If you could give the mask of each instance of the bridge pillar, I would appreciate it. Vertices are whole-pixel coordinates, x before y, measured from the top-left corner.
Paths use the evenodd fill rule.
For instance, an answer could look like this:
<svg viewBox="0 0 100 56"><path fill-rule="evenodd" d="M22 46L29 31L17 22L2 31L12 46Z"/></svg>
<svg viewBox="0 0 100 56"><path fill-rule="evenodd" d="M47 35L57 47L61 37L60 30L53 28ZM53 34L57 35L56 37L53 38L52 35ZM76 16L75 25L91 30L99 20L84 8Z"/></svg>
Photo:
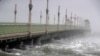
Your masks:
<svg viewBox="0 0 100 56"><path fill-rule="evenodd" d="M5 47L5 51L8 51L9 47L9 45L6 45Z"/></svg>
<svg viewBox="0 0 100 56"><path fill-rule="evenodd" d="M49 35L50 42L53 42L54 41L54 37L55 33Z"/></svg>
<svg viewBox="0 0 100 56"><path fill-rule="evenodd" d="M34 40L32 38L30 45L31 43L31 47L33 47L34 43Z"/></svg>
<svg viewBox="0 0 100 56"><path fill-rule="evenodd" d="M55 40L59 40L60 38L60 32L56 32L55 36L56 35L54 38Z"/></svg>
<svg viewBox="0 0 100 56"><path fill-rule="evenodd" d="M55 41L54 40L54 35L51 35L51 42Z"/></svg>
<svg viewBox="0 0 100 56"><path fill-rule="evenodd" d="M22 42L20 42L19 48L22 49L24 48L24 43Z"/></svg>
<svg viewBox="0 0 100 56"><path fill-rule="evenodd" d="M2 40L0 40L0 43L2 43Z"/></svg>
<svg viewBox="0 0 100 56"><path fill-rule="evenodd" d="M41 38L39 37L34 39L35 41L36 46L37 45L41 45Z"/></svg>

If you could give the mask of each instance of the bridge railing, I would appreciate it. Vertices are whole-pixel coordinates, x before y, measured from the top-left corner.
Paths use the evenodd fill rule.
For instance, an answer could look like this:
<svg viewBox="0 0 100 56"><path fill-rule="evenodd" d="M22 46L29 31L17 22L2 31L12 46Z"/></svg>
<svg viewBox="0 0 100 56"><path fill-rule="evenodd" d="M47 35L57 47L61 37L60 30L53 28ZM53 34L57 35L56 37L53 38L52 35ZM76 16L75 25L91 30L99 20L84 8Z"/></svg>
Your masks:
<svg viewBox="0 0 100 56"><path fill-rule="evenodd" d="M11 34L17 33L21 33L28 32L28 24L13 24L9 23L11 24L0 24L0 35ZM45 25L40 24L42 25L38 24L34 24L36 25L32 25L32 32L34 32L45 31ZM57 26L55 25L49 25L48 28L48 30L57 30ZM64 27L64 26L63 25L63 27Z"/></svg>
<svg viewBox="0 0 100 56"><path fill-rule="evenodd" d="M10 34L19 33L23 33L28 32L28 24L22 23L15 24L11 23L3 23L1 24L0 25L0 35ZM39 32L44 31L45 33L45 24L35 24L33 25L32 26L32 32ZM59 25L59 30L71 30L80 28L82 28L78 26L68 25L66 27L65 29L65 25ZM57 25L48 25L48 31L57 31Z"/></svg>
<svg viewBox="0 0 100 56"><path fill-rule="evenodd" d="M16 33L27 32L27 27L28 29L27 25L0 25L0 32L1 36L3 34L11 34Z"/></svg>

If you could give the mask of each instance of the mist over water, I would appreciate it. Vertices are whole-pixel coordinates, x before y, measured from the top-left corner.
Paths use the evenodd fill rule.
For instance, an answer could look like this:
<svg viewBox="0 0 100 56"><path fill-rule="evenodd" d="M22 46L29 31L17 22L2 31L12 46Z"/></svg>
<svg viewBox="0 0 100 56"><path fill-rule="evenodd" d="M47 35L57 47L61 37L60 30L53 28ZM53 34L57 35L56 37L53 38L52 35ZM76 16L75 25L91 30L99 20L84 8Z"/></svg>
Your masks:
<svg viewBox="0 0 100 56"><path fill-rule="evenodd" d="M88 34L84 36L83 35L81 36L82 35L74 36L69 38L57 40L53 41L52 43L46 44L39 46L35 46L30 48L30 46L26 46L27 48L28 49L24 50L13 49L13 53L8 53L1 51L0 52L0 56L6 56L4 55L9 56L100 56L100 40L99 42L100 38L99 39L100 35L99 33L90 33L92 34Z"/></svg>

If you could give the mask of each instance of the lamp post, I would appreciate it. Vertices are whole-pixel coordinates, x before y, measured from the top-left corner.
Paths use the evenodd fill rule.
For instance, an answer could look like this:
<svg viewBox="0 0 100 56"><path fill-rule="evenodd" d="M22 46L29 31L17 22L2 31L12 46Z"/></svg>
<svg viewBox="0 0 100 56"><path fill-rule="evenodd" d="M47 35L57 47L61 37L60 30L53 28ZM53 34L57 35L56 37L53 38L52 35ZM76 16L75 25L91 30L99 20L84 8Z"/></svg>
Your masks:
<svg viewBox="0 0 100 56"><path fill-rule="evenodd" d="M72 13L71 11L71 16L70 17L71 21L72 21L70 25L70 29L72 29L72 23L73 25L72 17Z"/></svg>
<svg viewBox="0 0 100 56"><path fill-rule="evenodd" d="M47 0L47 4L46 13L46 21L45 30L47 35L48 31L48 21L49 17L48 19L49 15L48 16L49 12L48 7L49 0Z"/></svg>
<svg viewBox="0 0 100 56"><path fill-rule="evenodd" d="M78 28L78 17L76 15L76 20L77 30Z"/></svg>
<svg viewBox="0 0 100 56"><path fill-rule="evenodd" d="M65 21L65 30L68 28L66 27L67 25L67 8L66 10Z"/></svg>
<svg viewBox="0 0 100 56"><path fill-rule="evenodd" d="M77 29L79 25L78 21L79 23L79 16L77 16Z"/></svg>
<svg viewBox="0 0 100 56"><path fill-rule="evenodd" d="M54 25L55 23L55 14L54 16Z"/></svg>
<svg viewBox="0 0 100 56"><path fill-rule="evenodd" d="M31 31L32 31L31 27L32 27L31 21L32 9L33 5L32 4L32 0L30 0L29 9L29 25L28 23L29 27L29 36L31 36Z"/></svg>
<svg viewBox="0 0 100 56"><path fill-rule="evenodd" d="M59 31L59 27L60 15L60 6L58 6L58 20L57 31Z"/></svg>
<svg viewBox="0 0 100 56"><path fill-rule="evenodd" d="M65 17L62 17L62 26L65 22Z"/></svg>
<svg viewBox="0 0 100 56"><path fill-rule="evenodd" d="M41 10L40 19L40 25L42 22L42 12Z"/></svg>
<svg viewBox="0 0 100 56"><path fill-rule="evenodd" d="M14 19L14 23L16 23L16 19L17 11L17 4L15 4L15 8L14 13L15 14Z"/></svg>
<svg viewBox="0 0 100 56"><path fill-rule="evenodd" d="M74 30L76 27L76 15L75 13L74 20Z"/></svg>

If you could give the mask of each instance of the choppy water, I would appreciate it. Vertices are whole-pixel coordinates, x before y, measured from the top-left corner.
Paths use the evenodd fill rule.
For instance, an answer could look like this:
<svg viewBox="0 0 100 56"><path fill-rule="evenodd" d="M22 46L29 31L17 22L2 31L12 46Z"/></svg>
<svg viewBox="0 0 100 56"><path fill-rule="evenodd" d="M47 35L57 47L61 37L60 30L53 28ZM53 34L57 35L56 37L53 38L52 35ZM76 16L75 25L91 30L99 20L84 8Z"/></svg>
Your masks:
<svg viewBox="0 0 100 56"><path fill-rule="evenodd" d="M0 51L0 56L100 56L100 34L96 33L92 33L92 34L85 36L75 36L71 38L69 38L53 41L55 42L47 44L40 46L36 46L33 48L28 48L31 46L27 46L27 49L23 51L23 50L12 49L14 50L13 53L7 53ZM76 38L77 37L79 38Z"/></svg>

